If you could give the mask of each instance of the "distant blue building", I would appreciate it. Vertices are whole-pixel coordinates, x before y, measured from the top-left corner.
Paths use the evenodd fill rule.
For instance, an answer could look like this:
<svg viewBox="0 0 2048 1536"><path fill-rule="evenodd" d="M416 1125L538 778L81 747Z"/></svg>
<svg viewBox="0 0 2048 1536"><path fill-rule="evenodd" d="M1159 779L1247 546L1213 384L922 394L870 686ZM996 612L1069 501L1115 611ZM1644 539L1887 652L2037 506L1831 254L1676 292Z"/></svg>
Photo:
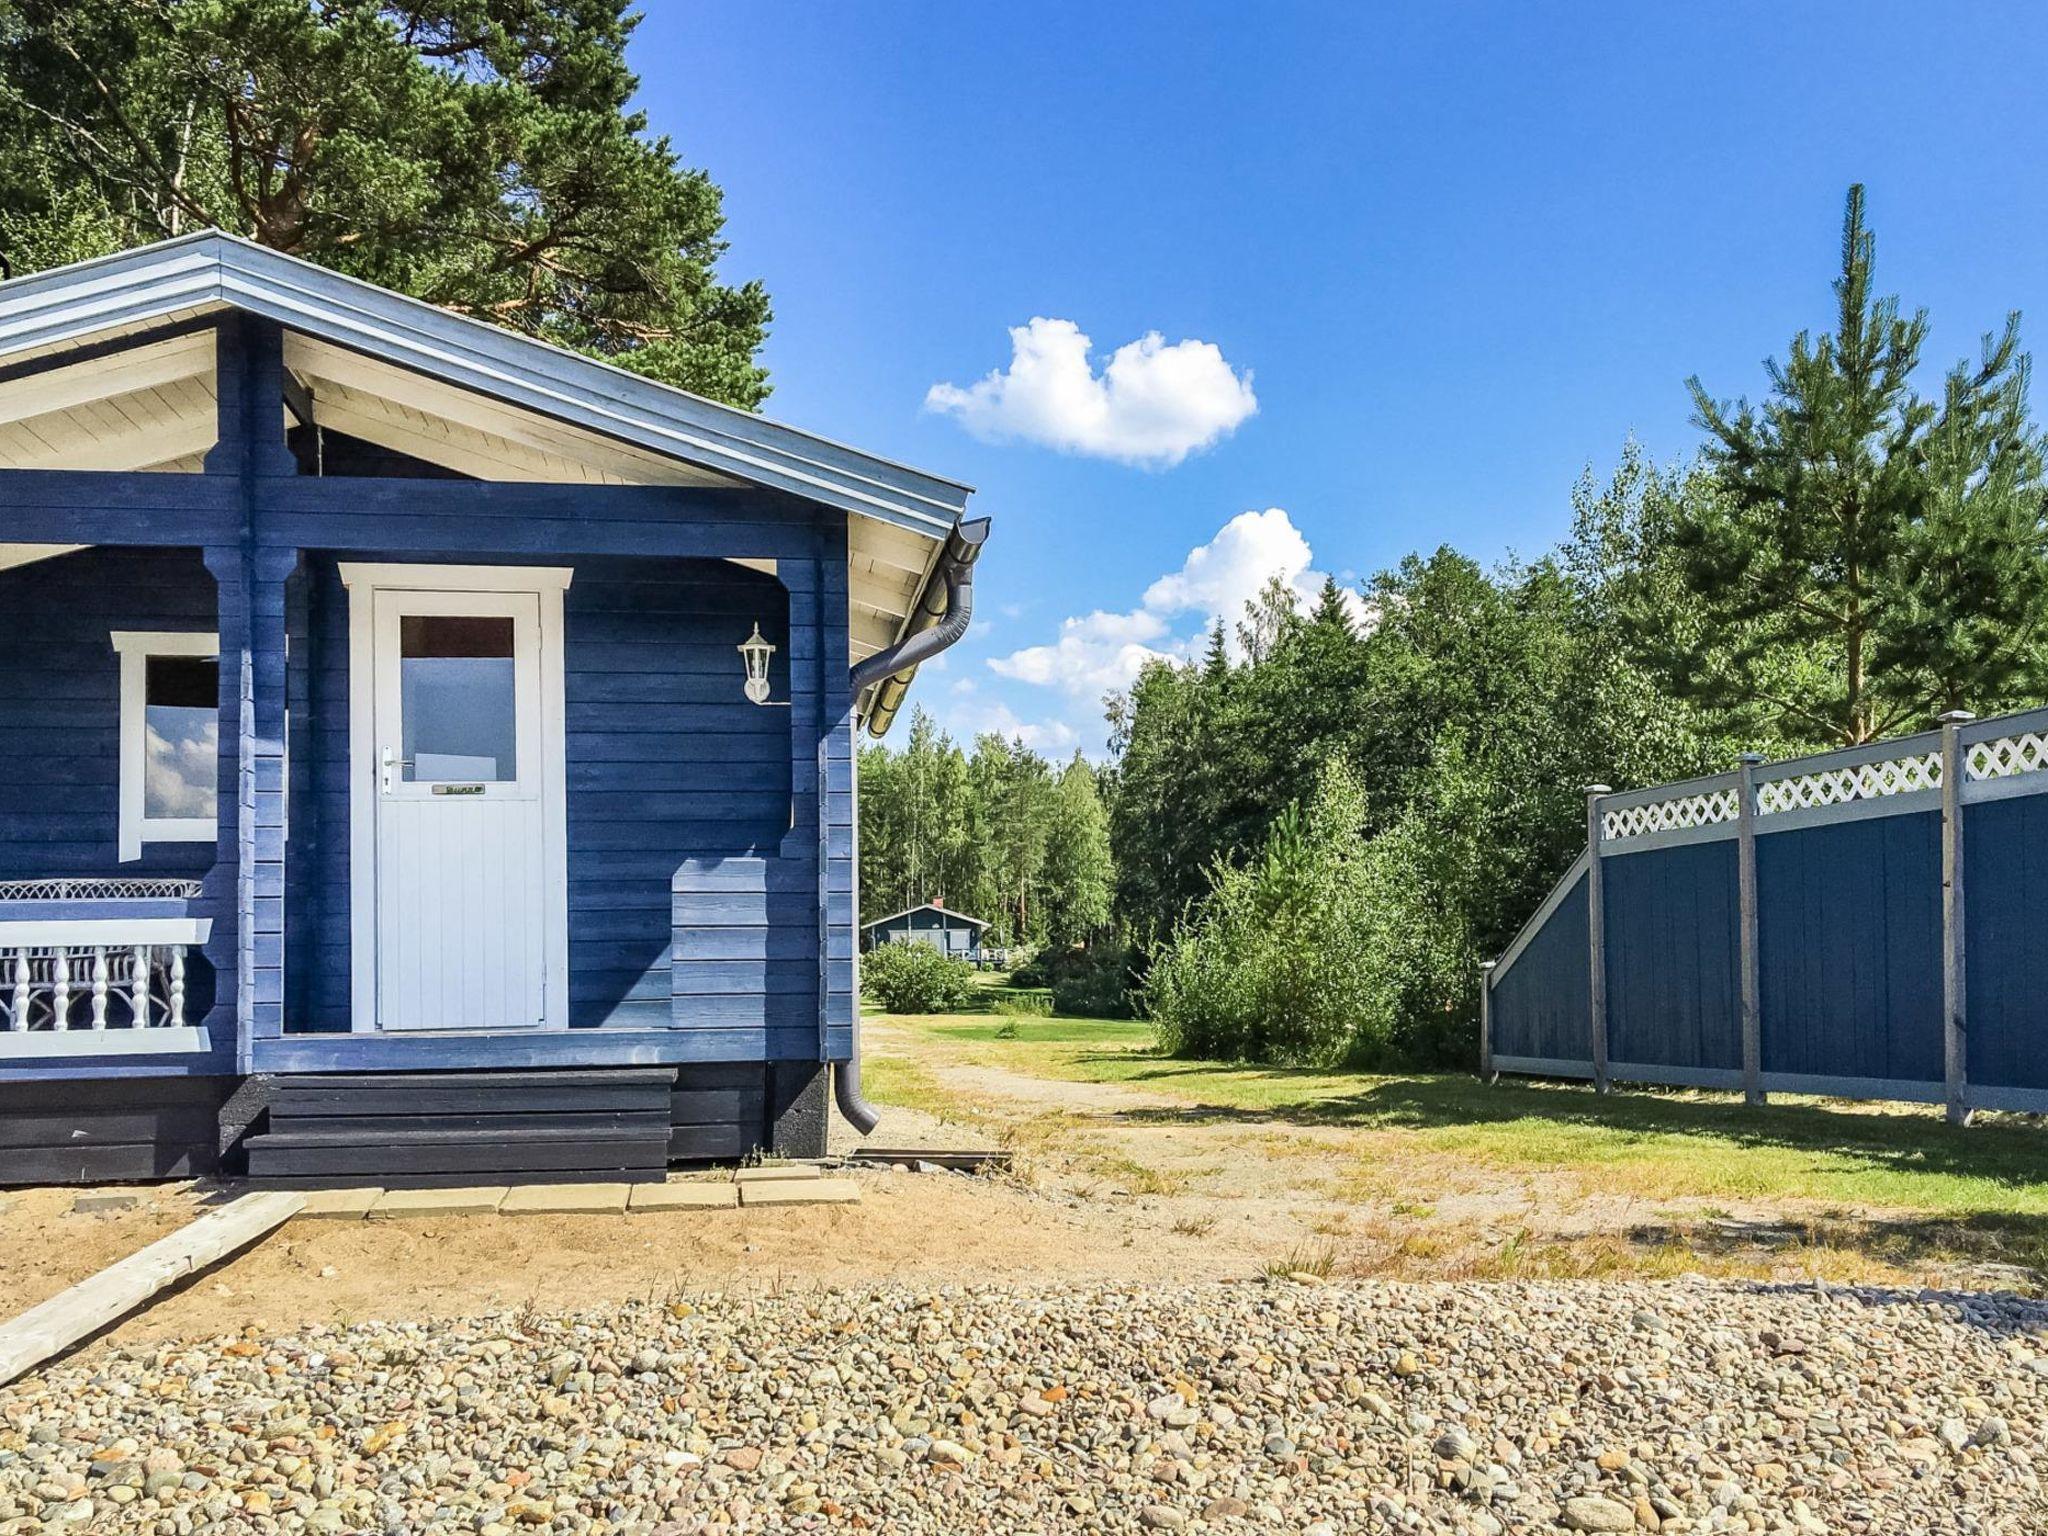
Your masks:
<svg viewBox="0 0 2048 1536"><path fill-rule="evenodd" d="M870 922L862 927L863 949L869 952L888 943L925 943L951 956L979 963L982 957L982 934L990 926L988 922L959 913L932 902Z"/></svg>

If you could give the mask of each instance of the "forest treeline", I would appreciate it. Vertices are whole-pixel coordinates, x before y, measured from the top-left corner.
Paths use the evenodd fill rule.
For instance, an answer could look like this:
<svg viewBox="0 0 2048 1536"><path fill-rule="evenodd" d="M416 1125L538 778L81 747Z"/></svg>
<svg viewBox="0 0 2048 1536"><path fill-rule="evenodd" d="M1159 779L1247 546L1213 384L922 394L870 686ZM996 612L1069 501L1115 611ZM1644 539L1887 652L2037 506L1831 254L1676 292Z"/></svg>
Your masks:
<svg viewBox="0 0 2048 1536"><path fill-rule="evenodd" d="M1231 1058L1443 1064L1469 1060L1476 1039L1477 963L1499 953L1584 843L1584 785L1637 786L1728 769L1745 748L1783 756L1924 728L1938 710L2023 708L2048 697L2048 547L2041 435L2031 420L2016 314L1928 390L1920 373L1928 320L1873 290L1873 244L1858 187L1849 194L1832 330L1793 338L1760 403L1727 403L1690 382L1702 446L1685 464L1660 467L1630 443L1611 474L1578 483L1569 538L1542 557L1489 569L1449 547L1413 556L1362 584L1363 621L1333 582L1307 607L1277 581L1193 661L1151 661L1128 691L1107 700L1110 761L1067 769L1105 819L1113 895L1105 919L1055 925L1044 867L1020 856L1060 820L1042 762L1028 791L1011 777L1033 755L986 739L951 778L963 808L941 819L964 830L943 880L1027 942L1114 949L1169 1048ZM928 888L938 866L906 864L903 846L867 819L874 785L890 786L903 761L874 751L863 764L864 872L889 872L891 899Z"/></svg>

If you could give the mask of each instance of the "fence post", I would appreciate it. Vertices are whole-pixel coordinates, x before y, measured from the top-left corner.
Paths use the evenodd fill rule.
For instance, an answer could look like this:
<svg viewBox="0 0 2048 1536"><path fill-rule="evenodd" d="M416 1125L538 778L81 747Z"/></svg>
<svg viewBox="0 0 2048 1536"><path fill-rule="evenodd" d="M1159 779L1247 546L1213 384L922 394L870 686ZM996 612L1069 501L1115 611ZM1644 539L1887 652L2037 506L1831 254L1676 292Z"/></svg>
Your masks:
<svg viewBox="0 0 2048 1536"><path fill-rule="evenodd" d="M1590 1037L1594 1086L1599 1094L1609 1093L1608 1064L1608 1031L1601 846L1602 838L1600 797L1612 792L1606 784L1586 785L1588 857L1586 880L1589 948Z"/></svg>
<svg viewBox="0 0 2048 1536"><path fill-rule="evenodd" d="M1967 772L1966 757L1960 739L1961 727L1976 718L1972 712L1954 709L1938 716L1942 731L1943 1031L1947 1121L1958 1126L1970 1123L1967 1077L1967 1015L1965 933L1965 897L1962 834L1962 790Z"/></svg>
<svg viewBox="0 0 2048 1536"><path fill-rule="evenodd" d="M1764 762L1762 753L1742 752L1737 771L1738 817L1738 874L1740 1014L1743 1092L1748 1106L1763 1106L1767 1098L1761 1084L1761 1043L1759 933L1756 852L1756 768Z"/></svg>
<svg viewBox="0 0 2048 1536"><path fill-rule="evenodd" d="M1483 1084L1492 1085L1498 1082L1498 1072L1494 1069L1491 1036L1491 1009L1490 998L1493 975L1497 962L1489 960L1479 963L1480 981L1479 1014L1480 1042L1480 1077Z"/></svg>

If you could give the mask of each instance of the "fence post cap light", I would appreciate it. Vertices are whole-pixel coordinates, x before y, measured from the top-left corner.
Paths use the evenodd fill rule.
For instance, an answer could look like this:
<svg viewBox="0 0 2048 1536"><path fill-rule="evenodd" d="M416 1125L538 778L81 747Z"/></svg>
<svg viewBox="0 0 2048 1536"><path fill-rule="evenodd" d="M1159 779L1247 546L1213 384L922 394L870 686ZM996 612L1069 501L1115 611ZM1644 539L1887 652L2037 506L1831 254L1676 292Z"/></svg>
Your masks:
<svg viewBox="0 0 2048 1536"><path fill-rule="evenodd" d="M1483 972L1490 972L1495 969L1498 963L1496 960L1483 960L1478 963L1478 969Z"/></svg>
<svg viewBox="0 0 2048 1536"><path fill-rule="evenodd" d="M1937 716L1938 723L1945 725L1960 725L1974 721L1977 717L1974 712L1964 709L1956 709L1943 712Z"/></svg>
<svg viewBox="0 0 2048 1536"><path fill-rule="evenodd" d="M1591 783L1584 786L1584 793L1589 796L1603 795L1612 793L1611 786L1604 783Z"/></svg>
<svg viewBox="0 0 2048 1536"><path fill-rule="evenodd" d="M777 648L762 636L757 620L749 638L737 647L744 660L746 675L743 691L748 700L758 705L768 703L770 688L768 674L769 658Z"/></svg>
<svg viewBox="0 0 2048 1536"><path fill-rule="evenodd" d="M1738 754L1738 762L1744 765L1753 767L1764 764L1767 760L1766 754L1756 751L1745 751Z"/></svg>

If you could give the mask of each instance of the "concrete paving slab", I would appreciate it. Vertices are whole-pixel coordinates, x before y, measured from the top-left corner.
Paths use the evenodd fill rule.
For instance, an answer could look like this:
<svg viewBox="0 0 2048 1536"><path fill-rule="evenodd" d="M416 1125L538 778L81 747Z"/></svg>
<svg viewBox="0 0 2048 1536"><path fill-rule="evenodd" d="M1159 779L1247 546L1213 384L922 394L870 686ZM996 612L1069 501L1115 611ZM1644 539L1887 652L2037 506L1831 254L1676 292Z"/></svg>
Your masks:
<svg viewBox="0 0 2048 1536"><path fill-rule="evenodd" d="M734 1175L735 1181L742 1185L765 1182L777 1182L795 1180L819 1180L822 1176L822 1169L816 1164L771 1164L739 1168Z"/></svg>
<svg viewBox="0 0 2048 1536"><path fill-rule="evenodd" d="M504 1186L457 1188L388 1190L369 1209L368 1218L374 1220L490 1214L495 1212L508 1193Z"/></svg>
<svg viewBox="0 0 2048 1536"><path fill-rule="evenodd" d="M739 1186L742 1207L751 1207L857 1203L860 1197L859 1184L855 1180L843 1178L819 1178L810 1180L756 1181Z"/></svg>
<svg viewBox="0 0 2048 1536"><path fill-rule="evenodd" d="M498 1207L500 1214L619 1214L626 1210L630 1186L621 1182L516 1186L511 1188Z"/></svg>
<svg viewBox="0 0 2048 1536"><path fill-rule="evenodd" d="M84 1214L103 1213L131 1209L145 1203L146 1195L136 1191L111 1190L97 1191L82 1192L74 1198L72 1209L75 1213Z"/></svg>
<svg viewBox="0 0 2048 1536"><path fill-rule="evenodd" d="M692 1209L732 1208L739 1204L740 1189L730 1182L697 1182L634 1185L629 1202L629 1209L634 1212Z"/></svg>
<svg viewBox="0 0 2048 1536"><path fill-rule="evenodd" d="M306 1204L299 1214L303 1218L342 1220L359 1220L365 1218L385 1192L381 1187L319 1190L306 1193Z"/></svg>

